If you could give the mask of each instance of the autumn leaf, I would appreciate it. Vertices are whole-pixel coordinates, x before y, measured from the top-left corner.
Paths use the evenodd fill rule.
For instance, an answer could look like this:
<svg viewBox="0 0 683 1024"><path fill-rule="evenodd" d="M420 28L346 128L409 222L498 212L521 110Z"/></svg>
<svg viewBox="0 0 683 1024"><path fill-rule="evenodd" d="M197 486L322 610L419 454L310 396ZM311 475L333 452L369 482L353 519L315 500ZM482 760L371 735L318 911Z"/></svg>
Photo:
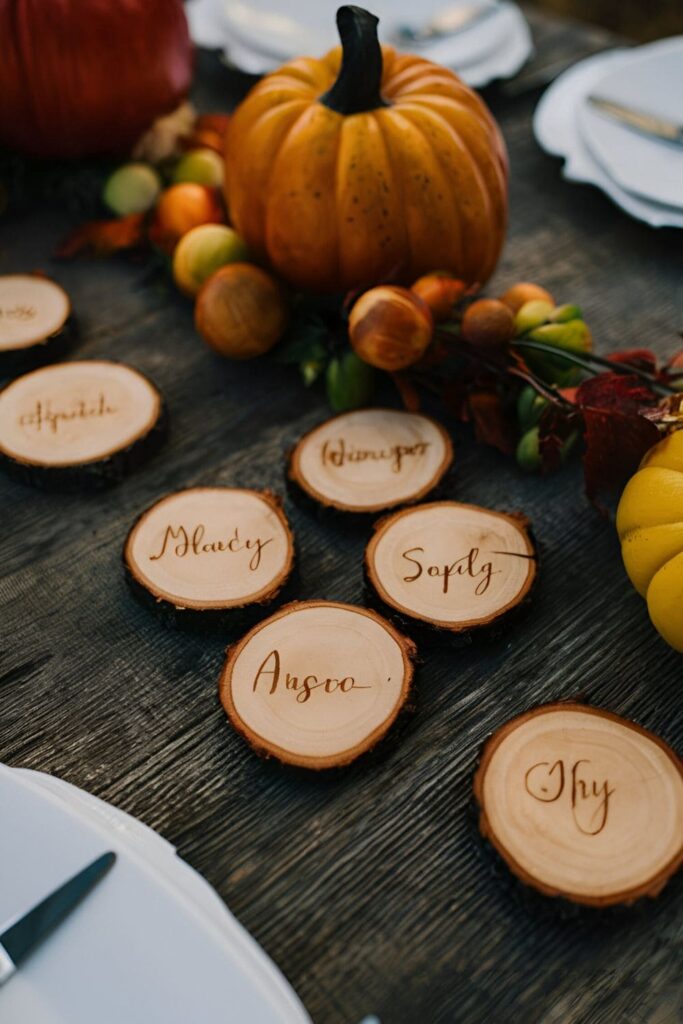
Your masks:
<svg viewBox="0 0 683 1024"><path fill-rule="evenodd" d="M515 451L515 428L506 414L501 397L494 391L473 391L469 397L469 409L475 428L475 434L477 441L492 446L504 454L509 455Z"/></svg>
<svg viewBox="0 0 683 1024"><path fill-rule="evenodd" d="M201 114L196 120L191 132L181 140L182 148L186 150L203 147L212 149L222 156L225 148L225 136L230 117L226 114Z"/></svg>
<svg viewBox="0 0 683 1024"><path fill-rule="evenodd" d="M607 372L586 380L576 389L576 402L583 416L586 448L583 461L586 493L590 499L599 505L599 498L609 492L617 492L637 468L645 452L657 442L660 436L657 426L648 415L658 406L658 398L650 388L635 376Z"/></svg>
<svg viewBox="0 0 683 1024"><path fill-rule="evenodd" d="M539 423L539 453L541 457L541 471L543 474L557 471L565 460L582 427L582 418L579 409L568 409L565 405L548 404L541 417ZM569 390L573 391L577 389L564 389L565 393Z"/></svg>
<svg viewBox="0 0 683 1024"><path fill-rule="evenodd" d="M100 257L105 257L121 251L138 247L146 241L144 226L145 214L140 213L114 219L87 222L71 233L54 252L57 259L70 259L86 253Z"/></svg>
<svg viewBox="0 0 683 1024"><path fill-rule="evenodd" d="M657 372L658 364L657 356L650 349L633 349L620 350L609 354L607 357L611 362L622 363L653 374Z"/></svg>

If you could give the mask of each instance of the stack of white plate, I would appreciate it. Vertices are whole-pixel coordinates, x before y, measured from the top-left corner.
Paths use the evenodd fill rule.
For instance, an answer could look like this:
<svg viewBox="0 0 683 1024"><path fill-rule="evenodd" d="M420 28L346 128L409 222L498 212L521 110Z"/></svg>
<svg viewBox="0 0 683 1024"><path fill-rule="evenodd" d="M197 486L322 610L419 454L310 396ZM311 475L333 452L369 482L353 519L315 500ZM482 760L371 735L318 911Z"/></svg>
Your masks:
<svg viewBox="0 0 683 1024"><path fill-rule="evenodd" d="M310 1024L310 1018L285 979L253 939L232 916L212 888L195 871L177 857L174 848L153 831L117 809L64 782L38 772L0 767L0 927L28 909L100 854L111 849L118 855L114 867L67 919L36 950L0 990L0 1020L12 1024L114 1024L141 1022L148 1024Z"/></svg>
<svg viewBox="0 0 683 1024"><path fill-rule="evenodd" d="M192 36L197 45L222 50L226 61L241 70L254 74L263 74L300 55L320 56L339 43L334 20L340 0L189 0L187 10ZM418 30L437 16L460 6L470 8L477 3L486 8L486 14L455 33L417 44L408 42L399 47L451 68L473 87L482 87L493 80L511 77L522 67L533 51L529 28L519 8L509 0L424 0L418 5L408 0L373 0L369 7L380 19L379 33L381 41L396 45L395 38L400 25Z"/></svg>
<svg viewBox="0 0 683 1024"><path fill-rule="evenodd" d="M683 37L679 36L636 48L608 51L581 61L557 79L544 94L535 112L534 129L537 140L546 151L564 158L564 175L567 179L597 185L629 214L654 226L683 227L683 145L665 141L642 134L602 113L589 103L588 97L593 95L639 112L653 115L683 126Z"/></svg>

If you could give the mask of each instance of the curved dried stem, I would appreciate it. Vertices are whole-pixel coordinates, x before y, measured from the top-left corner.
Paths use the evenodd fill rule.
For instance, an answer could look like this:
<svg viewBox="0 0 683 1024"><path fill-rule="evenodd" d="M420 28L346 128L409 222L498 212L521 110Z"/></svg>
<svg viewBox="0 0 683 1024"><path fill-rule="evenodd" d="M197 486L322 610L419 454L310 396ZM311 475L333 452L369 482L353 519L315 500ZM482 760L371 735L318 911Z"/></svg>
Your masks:
<svg viewBox="0 0 683 1024"><path fill-rule="evenodd" d="M654 390L667 395L675 393L675 389L660 381L652 374L632 364L609 359L590 352L579 354L544 343L527 339L520 338L514 340L512 344L515 349L534 351L562 359L581 368L587 372L595 374L594 365L606 368L614 372L637 377Z"/></svg>

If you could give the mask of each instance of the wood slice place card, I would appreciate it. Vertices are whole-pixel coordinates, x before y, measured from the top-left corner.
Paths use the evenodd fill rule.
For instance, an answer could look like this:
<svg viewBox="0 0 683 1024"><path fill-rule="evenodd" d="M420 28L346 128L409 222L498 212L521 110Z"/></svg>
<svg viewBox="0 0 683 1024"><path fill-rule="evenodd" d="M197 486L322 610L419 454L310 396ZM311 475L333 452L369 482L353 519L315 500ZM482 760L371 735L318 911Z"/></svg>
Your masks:
<svg viewBox="0 0 683 1024"><path fill-rule="evenodd" d="M637 725L608 712L579 704L561 703L536 708L506 723L486 744L474 781L474 794L480 809L479 829L519 879L548 896L559 896L576 903L599 907L632 902L643 896L655 897L683 862L683 765L676 755L660 738Z"/></svg>
<svg viewBox="0 0 683 1024"><path fill-rule="evenodd" d="M23 481L56 488L97 487L116 482L156 449L164 437L166 421L162 398L155 386L137 370L123 364L101 360L89 360L50 365L19 377L0 392L0 466Z"/></svg>
<svg viewBox="0 0 683 1024"><path fill-rule="evenodd" d="M323 508L349 513L375 513L418 501L432 491L441 481L453 460L452 444L446 431L435 421L424 415L375 407L338 415L315 428L300 440L291 454L288 473L289 482Z"/></svg>
<svg viewBox="0 0 683 1024"><path fill-rule="evenodd" d="M274 757L288 764L317 770L345 766L380 742L407 703L413 674L414 645L377 614L361 607L325 601L292 602L254 628L229 651L219 684L220 699L232 724L260 755Z"/></svg>
<svg viewBox="0 0 683 1024"><path fill-rule="evenodd" d="M372 593L390 612L435 630L458 634L499 623L504 617L522 604L528 596L537 575L537 559L525 518L447 500L403 510L386 517L378 523L365 552L365 575Z"/></svg>
<svg viewBox="0 0 683 1024"><path fill-rule="evenodd" d="M10 374L59 356L67 347L74 331L69 297L62 287L48 278L31 274L0 275L0 373Z"/></svg>
<svg viewBox="0 0 683 1024"><path fill-rule="evenodd" d="M294 544L290 528L278 498L269 492L216 486L191 488L168 495L146 510L132 527L124 546L124 564L128 579L138 594L175 622L191 625L226 622L249 608L258 612L276 598L289 578L294 565Z"/></svg>

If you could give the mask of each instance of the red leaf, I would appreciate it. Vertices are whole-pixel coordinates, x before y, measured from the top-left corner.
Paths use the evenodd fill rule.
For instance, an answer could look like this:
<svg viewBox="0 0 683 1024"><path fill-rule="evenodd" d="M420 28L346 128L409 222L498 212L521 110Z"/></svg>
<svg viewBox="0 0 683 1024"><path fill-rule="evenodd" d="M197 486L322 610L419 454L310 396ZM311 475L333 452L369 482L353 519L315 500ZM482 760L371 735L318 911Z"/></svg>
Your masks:
<svg viewBox="0 0 683 1024"><path fill-rule="evenodd" d="M576 400L583 413L586 448L583 462L586 492L589 498L597 503L600 495L610 491L618 491L637 468L645 452L659 440L659 432L655 424L646 415L658 402L657 396L636 377L613 373L605 373L584 381L577 389Z"/></svg>
<svg viewBox="0 0 683 1024"><path fill-rule="evenodd" d="M117 252L137 247L145 241L144 222L144 214L133 214L125 217L108 220L87 222L70 234L56 250L55 257L61 259L70 259L86 252L99 257L108 256Z"/></svg>
<svg viewBox="0 0 683 1024"><path fill-rule="evenodd" d="M650 349L635 349L621 350L610 354L606 357L611 361L619 363L626 363L639 369L654 373L656 372L658 363L657 357Z"/></svg>
<svg viewBox="0 0 683 1024"><path fill-rule="evenodd" d="M572 434L578 435L581 425L581 415L578 409L574 410L555 404L550 404L544 411L539 422L539 450L541 458L541 472L546 473L553 472L560 468L564 460L563 451Z"/></svg>
<svg viewBox="0 0 683 1024"><path fill-rule="evenodd" d="M653 391L637 377L625 374L605 372L583 381L576 390L575 400L579 406L605 410L611 409L622 413L638 413L644 406L656 404L658 400Z"/></svg>
<svg viewBox="0 0 683 1024"><path fill-rule="evenodd" d="M475 434L477 441L491 446L507 455L511 454L515 451L514 429L506 414L501 398L495 391L475 391L469 395L469 408L475 427Z"/></svg>
<svg viewBox="0 0 683 1024"><path fill-rule="evenodd" d="M568 387L559 389L559 394L567 400L573 404L577 404L577 395L578 387Z"/></svg>

